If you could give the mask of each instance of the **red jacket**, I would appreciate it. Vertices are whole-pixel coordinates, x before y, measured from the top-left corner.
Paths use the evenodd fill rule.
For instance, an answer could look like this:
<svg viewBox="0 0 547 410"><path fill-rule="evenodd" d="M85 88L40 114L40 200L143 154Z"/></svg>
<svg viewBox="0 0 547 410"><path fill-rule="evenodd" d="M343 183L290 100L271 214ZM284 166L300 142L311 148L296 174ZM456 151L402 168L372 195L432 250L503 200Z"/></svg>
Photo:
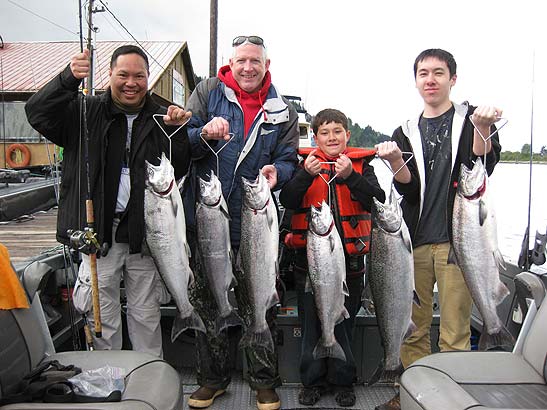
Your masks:
<svg viewBox="0 0 547 410"><path fill-rule="evenodd" d="M338 229L346 251L350 255L365 255L369 250L371 223L371 217L369 212L365 210L360 202L353 198L347 184L333 182L335 189L330 191L334 194L330 203L332 211L338 214L341 225ZM291 221L291 233L285 237L285 244L291 248L301 248L306 246L306 239L310 206L319 206L324 199L328 203L329 190L327 183L334 175L334 166L330 164L322 164L322 169L320 174L316 176L304 197L300 208L294 211ZM347 148L345 154L351 159L353 170L361 175L365 159L375 154L375 150L358 148ZM299 149L299 154L306 157L314 148ZM329 161L319 149L315 154L319 159L325 162Z"/></svg>

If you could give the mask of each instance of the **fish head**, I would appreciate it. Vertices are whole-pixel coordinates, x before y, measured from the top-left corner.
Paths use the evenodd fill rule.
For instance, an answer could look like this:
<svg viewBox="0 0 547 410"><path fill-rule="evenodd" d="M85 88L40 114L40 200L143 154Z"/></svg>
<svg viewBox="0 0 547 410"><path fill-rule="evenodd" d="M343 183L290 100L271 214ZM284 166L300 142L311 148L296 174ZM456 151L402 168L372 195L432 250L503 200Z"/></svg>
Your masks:
<svg viewBox="0 0 547 410"><path fill-rule="evenodd" d="M330 207L329 207L324 200L319 207L311 206L310 212L309 229L314 233L321 236L328 234L332 226L333 222L333 218L332 213Z"/></svg>
<svg viewBox="0 0 547 410"><path fill-rule="evenodd" d="M242 176L243 196L243 204L250 209L259 210L265 208L271 197L270 189L265 176L260 171L255 180L250 180Z"/></svg>
<svg viewBox="0 0 547 410"><path fill-rule="evenodd" d="M220 203L222 194L221 185L220 181L213 171L211 171L211 175L208 181L207 181L199 177L200 197L200 201L206 205L210 206L214 206Z"/></svg>
<svg viewBox="0 0 547 410"><path fill-rule="evenodd" d="M170 194L171 191L175 184L174 170L170 162L165 155L165 153L162 153L160 164L157 166L145 160L146 172L146 177L145 184L151 191L159 195L165 196Z"/></svg>
<svg viewBox="0 0 547 410"><path fill-rule="evenodd" d="M470 200L481 198L485 193L487 181L487 174L480 157L475 162L471 170L465 164L461 164L460 172L457 191L461 195Z"/></svg>
<svg viewBox="0 0 547 410"><path fill-rule="evenodd" d="M389 197L386 203L379 202L374 196L373 199L372 218L376 226L387 232L396 233L400 228L403 220L402 211L397 194L393 185Z"/></svg>

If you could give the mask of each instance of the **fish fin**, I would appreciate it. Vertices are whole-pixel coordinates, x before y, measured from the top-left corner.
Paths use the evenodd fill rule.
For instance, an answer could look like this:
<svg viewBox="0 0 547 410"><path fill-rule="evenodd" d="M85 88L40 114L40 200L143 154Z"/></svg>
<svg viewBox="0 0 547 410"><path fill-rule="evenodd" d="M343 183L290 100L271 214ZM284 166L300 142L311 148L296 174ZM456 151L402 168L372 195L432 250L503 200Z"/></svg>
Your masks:
<svg viewBox="0 0 547 410"><path fill-rule="evenodd" d="M184 185L187 179L188 174L186 175L185 175L178 181L177 186L178 189L181 194L181 196L184 190Z"/></svg>
<svg viewBox="0 0 547 410"><path fill-rule="evenodd" d="M394 385L398 382L401 375L404 369L401 362L396 369L388 370L385 369L385 361L383 358L382 360L369 381L368 381L367 385L370 386L377 383L384 385Z"/></svg>
<svg viewBox="0 0 547 410"><path fill-rule="evenodd" d="M502 304L501 303L510 293L510 292L507 287L503 282L499 281L495 291L494 300L496 304L497 305Z"/></svg>
<svg viewBox="0 0 547 410"><path fill-rule="evenodd" d="M172 330L171 335L171 341L174 342L181 333L188 329L192 329L200 331L206 334L206 329L202 319L194 310L188 317L180 317L180 312L173 322Z"/></svg>
<svg viewBox="0 0 547 410"><path fill-rule="evenodd" d="M240 348L250 348L262 347L270 351L270 352L274 352L274 344L272 336L270 331L267 326L266 329L258 333L254 333L248 328L245 333L241 339L239 344Z"/></svg>
<svg viewBox="0 0 547 410"><path fill-rule="evenodd" d="M502 270L505 271L507 270L506 264L504 258L499 249L496 249L493 253L494 259L497 267Z"/></svg>
<svg viewBox="0 0 547 410"><path fill-rule="evenodd" d="M216 318L215 323L215 333L217 336L221 333L223 329L230 327L239 326L243 326L243 321L233 308L228 315L224 317L220 316Z"/></svg>
<svg viewBox="0 0 547 410"><path fill-rule="evenodd" d="M414 302L417 306L421 307L421 302L417 293L415 289L413 291L413 304Z"/></svg>
<svg viewBox="0 0 547 410"><path fill-rule="evenodd" d="M347 282L344 280L342 282L342 291L345 296L349 296L349 291L347 286Z"/></svg>
<svg viewBox="0 0 547 410"><path fill-rule="evenodd" d="M306 275L306 279L304 291L306 293L313 293L313 289L311 285L311 280L310 280L308 275Z"/></svg>
<svg viewBox="0 0 547 410"><path fill-rule="evenodd" d="M482 351L491 351L493 350L510 351L514 348L515 340L505 326L503 326L497 333L493 334L488 334L485 327L483 327L483 330L479 339L478 349Z"/></svg>
<svg viewBox="0 0 547 410"><path fill-rule="evenodd" d="M447 264L453 264L459 266L456 254L454 250L453 246L450 246L449 254L448 255Z"/></svg>
<svg viewBox="0 0 547 410"><path fill-rule="evenodd" d="M417 330L417 326L415 324L411 319L410 321L408 327L403 336L403 340L407 339L409 337Z"/></svg>
<svg viewBox="0 0 547 410"><path fill-rule="evenodd" d="M274 290L274 292L271 296L267 304L268 309L278 304L280 300L279 301L279 296L276 290Z"/></svg>
<svg viewBox="0 0 547 410"><path fill-rule="evenodd" d="M479 202L479 220L480 226L483 226L484 222L485 222L488 215L488 207L482 198L481 198Z"/></svg>
<svg viewBox="0 0 547 410"><path fill-rule="evenodd" d="M322 336L317 343L313 351L313 358L316 360L329 357L339 359L346 362L346 356L341 346L337 341L331 346L326 346Z"/></svg>
<svg viewBox="0 0 547 410"><path fill-rule="evenodd" d="M405 247L408 251L412 253L412 245L411 241L410 236L406 234L403 230L404 229L400 229L400 235L403 241L403 243Z"/></svg>
<svg viewBox="0 0 547 410"><path fill-rule="evenodd" d="M334 235L330 235L329 237L330 253L332 254L334 251L336 243L334 239Z"/></svg>
<svg viewBox="0 0 547 410"><path fill-rule="evenodd" d="M228 208L227 204L223 196L221 196L221 201L220 208L221 212L225 215L228 220L231 221L231 219Z"/></svg>

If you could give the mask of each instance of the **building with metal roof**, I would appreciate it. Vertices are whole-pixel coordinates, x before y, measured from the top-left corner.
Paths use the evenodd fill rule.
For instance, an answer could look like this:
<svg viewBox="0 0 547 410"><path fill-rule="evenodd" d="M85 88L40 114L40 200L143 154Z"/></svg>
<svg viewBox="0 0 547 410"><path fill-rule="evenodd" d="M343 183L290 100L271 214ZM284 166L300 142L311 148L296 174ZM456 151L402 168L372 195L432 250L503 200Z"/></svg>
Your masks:
<svg viewBox="0 0 547 410"><path fill-rule="evenodd" d="M24 110L24 104L31 96L65 68L73 56L80 51L80 42L24 42L2 43L0 47L0 143L6 146L0 150L0 167L3 167L5 151L11 143L24 143L30 148L33 164L48 164L47 158L43 158L43 148L36 146L47 141L28 124ZM121 45L132 44L141 46L148 55L150 73L148 86L152 97L160 104L167 105L174 103L184 106L196 84L196 77L193 70L187 43L183 41L144 41L139 43L123 41L99 41L94 44L95 51L93 58L93 86L96 93L101 93L108 87L110 60L113 51Z"/></svg>

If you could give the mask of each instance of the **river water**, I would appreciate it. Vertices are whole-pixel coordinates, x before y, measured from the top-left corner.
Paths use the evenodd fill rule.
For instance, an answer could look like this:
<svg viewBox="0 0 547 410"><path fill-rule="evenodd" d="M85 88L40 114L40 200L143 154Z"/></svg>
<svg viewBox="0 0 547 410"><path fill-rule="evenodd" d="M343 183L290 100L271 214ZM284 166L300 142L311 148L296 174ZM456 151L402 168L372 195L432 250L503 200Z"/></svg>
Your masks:
<svg viewBox="0 0 547 410"><path fill-rule="evenodd" d="M530 168L528 163L517 164L513 163L499 163L490 178L491 193L493 197L498 227L498 238L499 248L507 261L514 262L518 260L522 242L528 222ZM547 231L547 164L533 164L532 169L532 182L530 216L530 247L533 247L536 230L543 234ZM391 172L380 160L376 159L372 162L381 185L388 195L391 179Z"/></svg>

